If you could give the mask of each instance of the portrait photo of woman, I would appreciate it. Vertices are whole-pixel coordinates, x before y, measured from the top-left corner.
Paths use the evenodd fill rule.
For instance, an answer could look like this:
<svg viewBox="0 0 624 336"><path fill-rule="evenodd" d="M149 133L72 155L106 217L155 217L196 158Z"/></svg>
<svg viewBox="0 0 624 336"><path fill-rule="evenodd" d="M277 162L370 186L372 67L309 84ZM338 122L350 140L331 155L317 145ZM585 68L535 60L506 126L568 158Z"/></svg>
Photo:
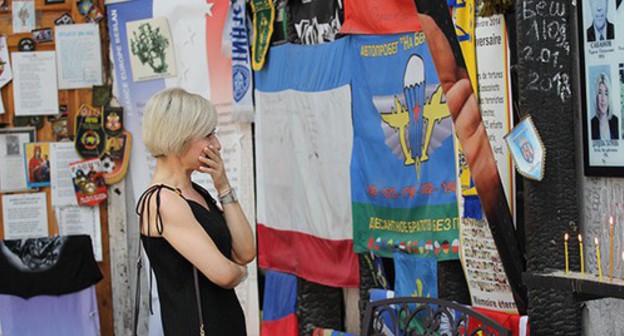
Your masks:
<svg viewBox="0 0 624 336"><path fill-rule="evenodd" d="M604 72L600 72L596 78L594 90L594 115L591 119L591 136L592 140L616 140L619 138L618 125L618 118L613 114L610 94L611 88L610 81L607 74Z"/></svg>

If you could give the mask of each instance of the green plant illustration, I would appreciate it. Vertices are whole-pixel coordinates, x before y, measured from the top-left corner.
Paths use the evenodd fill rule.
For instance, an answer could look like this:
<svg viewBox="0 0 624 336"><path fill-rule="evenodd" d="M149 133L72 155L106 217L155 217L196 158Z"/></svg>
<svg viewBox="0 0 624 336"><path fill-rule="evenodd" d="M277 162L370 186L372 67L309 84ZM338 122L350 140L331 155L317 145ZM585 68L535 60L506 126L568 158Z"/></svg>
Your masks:
<svg viewBox="0 0 624 336"><path fill-rule="evenodd" d="M130 41L132 54L136 55L143 65L147 64L157 73L165 73L168 69L168 65L166 61L166 56L165 52L170 43L168 39L160 33L160 27L153 29L151 23L145 23L138 26L138 35L137 30L133 31L133 36Z"/></svg>

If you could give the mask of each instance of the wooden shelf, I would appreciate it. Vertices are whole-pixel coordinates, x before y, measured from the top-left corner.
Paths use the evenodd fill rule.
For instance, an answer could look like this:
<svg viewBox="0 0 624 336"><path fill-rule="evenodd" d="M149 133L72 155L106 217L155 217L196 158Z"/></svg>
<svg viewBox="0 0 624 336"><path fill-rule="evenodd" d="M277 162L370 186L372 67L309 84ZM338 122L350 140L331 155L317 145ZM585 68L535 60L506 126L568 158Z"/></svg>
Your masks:
<svg viewBox="0 0 624 336"><path fill-rule="evenodd" d="M615 277L611 282L608 275L603 274L603 279L601 282L597 275L585 273L583 277L579 272L571 272L567 275L561 271L540 274L532 273L523 273L523 282L530 288L549 288L565 290L570 290L576 294L582 296L584 300L589 300L605 298L615 298L624 299L624 280Z"/></svg>

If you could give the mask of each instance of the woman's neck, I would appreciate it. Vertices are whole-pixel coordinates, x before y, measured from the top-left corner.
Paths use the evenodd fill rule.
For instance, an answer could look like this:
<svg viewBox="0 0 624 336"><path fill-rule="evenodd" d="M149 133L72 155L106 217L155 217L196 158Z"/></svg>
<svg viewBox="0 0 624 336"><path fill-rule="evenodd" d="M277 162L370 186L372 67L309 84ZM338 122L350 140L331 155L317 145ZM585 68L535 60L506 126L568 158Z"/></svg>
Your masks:
<svg viewBox="0 0 624 336"><path fill-rule="evenodd" d="M192 187L191 179L190 177L193 170L186 170L180 159L174 156L165 156L157 158L156 167L152 181L152 184L157 184L161 183L184 190Z"/></svg>

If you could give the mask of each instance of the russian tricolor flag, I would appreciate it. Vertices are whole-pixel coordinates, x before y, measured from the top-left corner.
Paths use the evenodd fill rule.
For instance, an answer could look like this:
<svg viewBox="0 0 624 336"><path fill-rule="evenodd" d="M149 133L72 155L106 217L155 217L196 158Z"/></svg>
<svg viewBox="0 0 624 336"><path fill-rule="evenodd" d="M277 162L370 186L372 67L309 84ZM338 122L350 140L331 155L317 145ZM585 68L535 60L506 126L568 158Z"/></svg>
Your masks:
<svg viewBox="0 0 624 336"><path fill-rule="evenodd" d="M296 276L270 270L266 272L261 328L261 335L266 336L276 335L285 336L298 336L298 322L296 314L297 294L297 280Z"/></svg>

